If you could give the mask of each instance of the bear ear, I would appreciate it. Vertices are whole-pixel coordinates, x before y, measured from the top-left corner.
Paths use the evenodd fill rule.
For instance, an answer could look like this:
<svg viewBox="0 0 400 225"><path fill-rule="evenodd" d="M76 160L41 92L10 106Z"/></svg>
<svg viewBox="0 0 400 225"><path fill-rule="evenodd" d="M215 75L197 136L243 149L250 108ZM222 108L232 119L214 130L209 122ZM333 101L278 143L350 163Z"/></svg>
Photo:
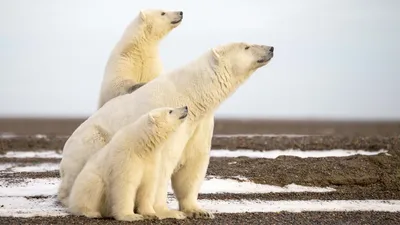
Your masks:
<svg viewBox="0 0 400 225"><path fill-rule="evenodd" d="M144 11L142 10L141 9L139 14L141 19L144 20L145 20L146 17Z"/></svg>
<svg viewBox="0 0 400 225"><path fill-rule="evenodd" d="M151 123L155 123L156 121L155 117L150 113L148 116L148 118Z"/></svg>
<svg viewBox="0 0 400 225"><path fill-rule="evenodd" d="M213 59L216 64L218 64L220 57L220 55L216 49L212 48L212 53Z"/></svg>
<svg viewBox="0 0 400 225"><path fill-rule="evenodd" d="M212 47L212 52L213 56L217 59L221 57L220 56L218 52L213 48Z"/></svg>

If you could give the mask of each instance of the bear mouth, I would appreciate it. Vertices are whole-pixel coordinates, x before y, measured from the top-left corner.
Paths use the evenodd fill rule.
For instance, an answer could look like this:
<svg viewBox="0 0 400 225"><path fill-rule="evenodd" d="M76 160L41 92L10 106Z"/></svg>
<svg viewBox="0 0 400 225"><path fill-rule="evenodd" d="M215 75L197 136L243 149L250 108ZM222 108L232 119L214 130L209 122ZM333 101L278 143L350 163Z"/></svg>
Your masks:
<svg viewBox="0 0 400 225"><path fill-rule="evenodd" d="M273 53L270 53L268 58L268 56L262 58L257 61L257 63L265 63L269 62L272 58L273 57Z"/></svg>
<svg viewBox="0 0 400 225"><path fill-rule="evenodd" d="M186 113L181 116L178 118L181 120L187 117L188 114Z"/></svg>
<svg viewBox="0 0 400 225"><path fill-rule="evenodd" d="M182 18L178 19L180 20L172 21L171 24L177 24L181 22L182 20Z"/></svg>
<svg viewBox="0 0 400 225"><path fill-rule="evenodd" d="M269 59L263 58L265 59L261 59L256 62L258 63L265 63L269 61L271 59Z"/></svg>

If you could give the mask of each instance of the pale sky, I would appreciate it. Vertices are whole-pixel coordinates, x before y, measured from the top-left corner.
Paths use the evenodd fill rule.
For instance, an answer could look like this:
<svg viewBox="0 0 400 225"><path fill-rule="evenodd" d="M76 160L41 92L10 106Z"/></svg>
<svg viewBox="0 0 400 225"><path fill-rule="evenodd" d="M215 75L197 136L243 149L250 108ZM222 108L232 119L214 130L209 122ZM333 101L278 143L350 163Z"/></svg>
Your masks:
<svg viewBox="0 0 400 225"><path fill-rule="evenodd" d="M215 114L220 117L306 118L369 119L400 119L400 1L396 0L291 0L260 0L176 1L148 0L144 1L120 0L105 1L95 0L0 0L0 116L40 116L65 117L88 116L95 111L105 64L112 49L126 27L141 9L156 8L167 10L182 10L184 14L183 22L162 41L160 50L165 70L169 71L193 60L212 47L234 41L241 41L275 46L275 55L270 64L258 70L236 93L223 103Z"/></svg>

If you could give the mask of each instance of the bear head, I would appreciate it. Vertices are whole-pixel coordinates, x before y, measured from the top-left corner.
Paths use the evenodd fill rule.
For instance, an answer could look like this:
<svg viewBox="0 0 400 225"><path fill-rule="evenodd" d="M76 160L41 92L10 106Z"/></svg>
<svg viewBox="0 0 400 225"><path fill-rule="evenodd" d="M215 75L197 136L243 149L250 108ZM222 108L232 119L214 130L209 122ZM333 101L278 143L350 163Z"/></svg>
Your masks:
<svg viewBox="0 0 400 225"><path fill-rule="evenodd" d="M158 133L162 135L168 135L172 132L176 131L180 125L184 122L188 115L188 109L187 105L182 107L176 108L167 107L163 107L155 109L149 112L148 116L149 122L153 127L154 128L156 133Z"/></svg>
<svg viewBox="0 0 400 225"><path fill-rule="evenodd" d="M240 42L232 43L222 45L212 49L212 53L214 61L214 63L218 64L229 70L230 74L238 76L242 76L247 77L257 69L261 67L266 65L273 57L274 51L274 47L270 46L252 44Z"/></svg>
<svg viewBox="0 0 400 225"><path fill-rule="evenodd" d="M139 14L141 21L144 25L144 29L148 36L160 40L165 36L173 29L177 27L181 22L183 18L183 11L168 11L162 10L148 9L146 10L141 10Z"/></svg>

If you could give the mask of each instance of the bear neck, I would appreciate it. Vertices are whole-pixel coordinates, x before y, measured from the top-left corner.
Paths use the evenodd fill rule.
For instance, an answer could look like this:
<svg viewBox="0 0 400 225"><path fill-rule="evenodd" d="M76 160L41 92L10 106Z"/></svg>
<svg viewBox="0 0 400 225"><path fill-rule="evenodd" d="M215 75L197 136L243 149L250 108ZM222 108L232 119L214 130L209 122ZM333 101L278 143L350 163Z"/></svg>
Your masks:
<svg viewBox="0 0 400 225"><path fill-rule="evenodd" d="M183 98L187 98L185 102L186 102L189 109L189 120L197 120L215 111L220 105L224 101L234 93L237 89L247 78L250 74L247 75L235 74L231 67L227 64L220 60L216 63L211 52L183 69L183 71L188 71L186 74L179 71L176 75L180 75L180 80L188 79L184 83L188 84L182 92ZM186 75L183 78L182 74ZM204 65L199 67L198 65Z"/></svg>
<svg viewBox="0 0 400 225"><path fill-rule="evenodd" d="M137 136L138 140L136 140L135 146L137 146L139 151L147 152L148 151L155 151L167 138L167 133L169 132L164 129L159 127L151 122L150 122L148 118L142 118L136 127L139 130L135 133L140 135ZM144 116L147 117L147 115Z"/></svg>
<svg viewBox="0 0 400 225"><path fill-rule="evenodd" d="M146 63L159 57L159 40L155 38L149 38L148 34L143 33L143 25L134 31L126 32L120 43L117 46L114 52L114 56L109 59L115 63L109 63L111 71L111 74L113 74L117 77L131 79L133 79L137 82L148 82L155 77L147 77L148 74L137 73L140 69L137 68L142 68L147 66Z"/></svg>

